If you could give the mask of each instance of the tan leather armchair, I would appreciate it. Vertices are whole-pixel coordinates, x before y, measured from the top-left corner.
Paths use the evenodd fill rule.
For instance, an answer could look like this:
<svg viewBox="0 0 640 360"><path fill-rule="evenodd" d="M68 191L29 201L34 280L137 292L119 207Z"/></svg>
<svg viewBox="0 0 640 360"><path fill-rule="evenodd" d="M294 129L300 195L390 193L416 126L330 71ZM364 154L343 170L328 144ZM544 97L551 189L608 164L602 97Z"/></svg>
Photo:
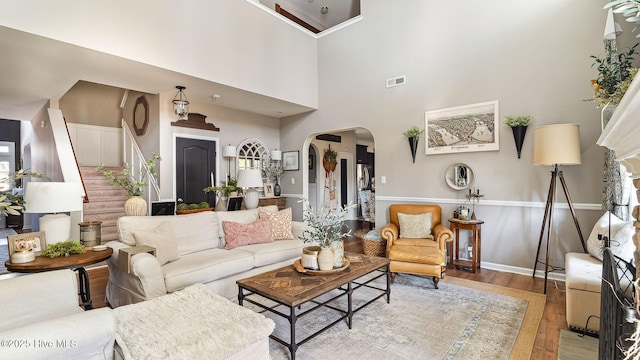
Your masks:
<svg viewBox="0 0 640 360"><path fill-rule="evenodd" d="M394 279L397 272L420 275L432 275L435 289L437 289L439 280L443 275L446 269L446 243L452 241L453 237L451 230L441 224L441 207L437 205L424 204L394 204L389 207L389 215L390 223L381 229L381 237L387 241L386 255L390 260L390 270ZM431 212L431 232L434 238L400 238L401 231L398 213L416 215Z"/></svg>

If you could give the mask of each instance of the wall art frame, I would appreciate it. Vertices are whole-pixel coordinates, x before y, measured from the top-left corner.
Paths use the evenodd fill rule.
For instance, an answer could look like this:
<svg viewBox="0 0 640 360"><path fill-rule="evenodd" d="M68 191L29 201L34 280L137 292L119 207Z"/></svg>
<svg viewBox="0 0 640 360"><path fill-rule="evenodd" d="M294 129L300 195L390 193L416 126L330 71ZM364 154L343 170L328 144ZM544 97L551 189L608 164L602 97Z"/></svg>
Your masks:
<svg viewBox="0 0 640 360"><path fill-rule="evenodd" d="M425 119L426 155L464 152L499 151L499 105L498 100L430 111L425 111Z"/></svg>
<svg viewBox="0 0 640 360"><path fill-rule="evenodd" d="M267 197L274 197L274 184L272 183L265 183L263 187L264 187L264 196Z"/></svg>
<svg viewBox="0 0 640 360"><path fill-rule="evenodd" d="M282 153L282 158L283 170L286 171L298 171L299 169L299 151L287 151Z"/></svg>
<svg viewBox="0 0 640 360"><path fill-rule="evenodd" d="M20 250L20 246L19 243L27 243L33 250L35 256L39 256L43 253L46 248L45 233L41 231L42 232L21 233L23 234L9 235L7 237L7 243L8 245L9 259L15 251Z"/></svg>

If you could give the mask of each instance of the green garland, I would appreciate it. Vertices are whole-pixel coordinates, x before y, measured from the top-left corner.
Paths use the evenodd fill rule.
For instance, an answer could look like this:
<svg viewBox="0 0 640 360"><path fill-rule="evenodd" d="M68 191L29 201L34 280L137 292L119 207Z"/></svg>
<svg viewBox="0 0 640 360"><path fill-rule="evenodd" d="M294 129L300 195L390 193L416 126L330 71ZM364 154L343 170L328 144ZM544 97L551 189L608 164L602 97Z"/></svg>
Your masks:
<svg viewBox="0 0 640 360"><path fill-rule="evenodd" d="M53 258L64 256L66 257L72 254L80 254L85 252L84 247L80 242L75 241L71 240L60 242L47 246L46 250L43 253L43 255L48 257Z"/></svg>

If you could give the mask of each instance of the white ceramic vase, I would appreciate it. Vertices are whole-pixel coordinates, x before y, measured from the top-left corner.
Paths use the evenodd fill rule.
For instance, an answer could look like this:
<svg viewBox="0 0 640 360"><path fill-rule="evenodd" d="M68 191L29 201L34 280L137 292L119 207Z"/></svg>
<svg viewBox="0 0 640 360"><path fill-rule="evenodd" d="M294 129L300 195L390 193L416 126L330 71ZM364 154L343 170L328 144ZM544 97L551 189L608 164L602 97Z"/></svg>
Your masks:
<svg viewBox="0 0 640 360"><path fill-rule="evenodd" d="M323 271L331 270L333 269L334 261L334 257L333 250L329 247L322 247L318 255L318 265L320 270Z"/></svg>
<svg viewBox="0 0 640 360"><path fill-rule="evenodd" d="M132 196L125 202L124 209L126 215L131 216L145 216L147 213L147 203L142 197L138 196Z"/></svg>
<svg viewBox="0 0 640 360"><path fill-rule="evenodd" d="M343 266L344 252L344 243L343 239L338 241L334 241L331 245L331 249L333 250L334 255L334 259L333 268L340 268Z"/></svg>

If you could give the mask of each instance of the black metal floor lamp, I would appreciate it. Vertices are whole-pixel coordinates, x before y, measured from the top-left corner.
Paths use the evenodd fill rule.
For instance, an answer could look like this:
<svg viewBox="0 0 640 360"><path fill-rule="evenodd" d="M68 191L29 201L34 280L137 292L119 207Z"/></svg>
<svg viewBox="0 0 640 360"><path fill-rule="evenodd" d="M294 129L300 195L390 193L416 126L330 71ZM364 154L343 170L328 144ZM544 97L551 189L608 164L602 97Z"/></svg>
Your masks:
<svg viewBox="0 0 640 360"><path fill-rule="evenodd" d="M551 165L555 167L551 172L551 178L540 235L533 272L534 278L538 263L542 263L540 259L540 252L546 229L545 274L544 292L546 295L548 272L562 269L549 264L549 248L550 236L553 225L553 211L556 200L557 179L559 178L585 254L587 249L575 212L571 198L562 171L558 170L558 165L577 165L581 163L579 129L579 124L558 124L539 127L535 129L534 138L534 165Z"/></svg>

